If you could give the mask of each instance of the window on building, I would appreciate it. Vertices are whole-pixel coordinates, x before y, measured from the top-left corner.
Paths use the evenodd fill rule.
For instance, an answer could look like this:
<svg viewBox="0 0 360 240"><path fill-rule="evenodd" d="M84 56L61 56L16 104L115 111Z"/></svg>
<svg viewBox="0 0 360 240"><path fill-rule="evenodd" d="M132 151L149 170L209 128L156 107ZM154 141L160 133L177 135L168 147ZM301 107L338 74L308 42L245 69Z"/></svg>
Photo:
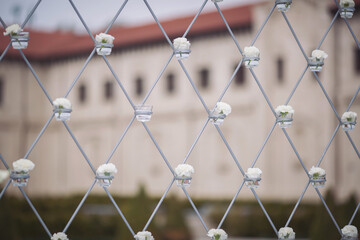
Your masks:
<svg viewBox="0 0 360 240"><path fill-rule="evenodd" d="M0 77L0 106L2 106L4 101L4 82Z"/></svg>
<svg viewBox="0 0 360 240"><path fill-rule="evenodd" d="M84 103L85 102L87 97L86 86L83 84L82 83L79 87L78 91L79 101L80 103Z"/></svg>
<svg viewBox="0 0 360 240"><path fill-rule="evenodd" d="M142 95L144 90L143 89L143 79L140 77L138 77L135 81L135 93L137 96L141 96Z"/></svg>
<svg viewBox="0 0 360 240"><path fill-rule="evenodd" d="M210 83L210 78L209 80L210 75L210 71L206 68L204 68L199 71L200 87L204 89L208 88Z"/></svg>
<svg viewBox="0 0 360 240"><path fill-rule="evenodd" d="M175 90L175 75L172 73L171 73L167 75L166 80L166 89L168 93L173 93Z"/></svg>
<svg viewBox="0 0 360 240"><path fill-rule="evenodd" d="M240 67L234 78L235 85L239 86L244 84L245 82L245 74L244 67ZM234 67L234 71L235 71L238 65L235 65Z"/></svg>
<svg viewBox="0 0 360 240"><path fill-rule="evenodd" d="M106 83L105 81L104 88L104 95L106 100L110 100L114 98L114 86L113 82L109 81L107 81Z"/></svg>
<svg viewBox="0 0 360 240"><path fill-rule="evenodd" d="M277 78L279 83L283 83L284 81L284 62L282 58L280 56L277 60Z"/></svg>
<svg viewBox="0 0 360 240"><path fill-rule="evenodd" d="M360 50L356 45L355 50L355 58L354 62L355 66L355 72L358 74L360 74Z"/></svg>

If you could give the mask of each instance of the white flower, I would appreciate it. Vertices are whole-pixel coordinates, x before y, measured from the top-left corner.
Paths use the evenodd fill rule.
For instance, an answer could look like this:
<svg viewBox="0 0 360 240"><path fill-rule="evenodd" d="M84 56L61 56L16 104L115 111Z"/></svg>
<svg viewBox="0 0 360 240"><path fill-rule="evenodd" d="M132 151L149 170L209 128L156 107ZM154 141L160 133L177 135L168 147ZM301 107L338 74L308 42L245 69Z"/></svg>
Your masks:
<svg viewBox="0 0 360 240"><path fill-rule="evenodd" d="M290 113L290 114L294 114L294 112L293 108L289 105L279 105L275 110L276 114L279 115L285 115L285 116Z"/></svg>
<svg viewBox="0 0 360 240"><path fill-rule="evenodd" d="M356 238L358 237L358 231L356 227L352 225L346 225L345 227L341 229L343 236L347 237Z"/></svg>
<svg viewBox="0 0 360 240"><path fill-rule="evenodd" d="M246 176L249 178L260 178L262 173L262 171L258 168L248 168L247 173L246 171Z"/></svg>
<svg viewBox="0 0 360 240"><path fill-rule="evenodd" d="M19 172L28 172L34 169L35 165L31 160L25 159L20 159L14 162L13 161L13 165L14 171Z"/></svg>
<svg viewBox="0 0 360 240"><path fill-rule="evenodd" d="M179 37L173 40L174 49L175 48L177 50L181 50L190 49L190 45L191 45L189 41L185 38Z"/></svg>
<svg viewBox="0 0 360 240"><path fill-rule="evenodd" d="M151 232L145 231L140 231L142 232L138 232L135 237L136 237L137 240L154 240L153 236L152 236Z"/></svg>
<svg viewBox="0 0 360 240"><path fill-rule="evenodd" d="M106 43L113 44L113 40L115 39L114 37L108 34L102 33L101 32L98 36L97 34L95 38L96 42L101 43Z"/></svg>
<svg viewBox="0 0 360 240"><path fill-rule="evenodd" d="M51 238L51 240L68 240L68 238L66 234L62 232L60 232L53 234L53 236Z"/></svg>
<svg viewBox="0 0 360 240"><path fill-rule="evenodd" d="M190 165L188 164L180 164L175 168L175 172L177 176L184 177L191 177L191 176L194 172L194 168Z"/></svg>
<svg viewBox="0 0 360 240"><path fill-rule="evenodd" d="M20 26L18 24L15 24L11 25L7 27L5 32L4 33L3 32L4 36L11 34L11 35L15 35L19 34L22 30Z"/></svg>
<svg viewBox="0 0 360 240"><path fill-rule="evenodd" d="M216 240L226 240L228 236L226 232L224 230L220 229L210 229L208 232L207 236L208 236Z"/></svg>
<svg viewBox="0 0 360 240"><path fill-rule="evenodd" d="M313 50L312 53L312 57L319 61L322 59L326 59L328 56L328 54L321 50Z"/></svg>
<svg viewBox="0 0 360 240"><path fill-rule="evenodd" d="M222 102L217 102L217 103L214 110L214 114L225 114L226 116L231 113L231 106L229 104Z"/></svg>
<svg viewBox="0 0 360 240"><path fill-rule="evenodd" d="M343 122L352 122L356 121L357 117L357 113L353 112L346 112L342 115L341 120Z"/></svg>
<svg viewBox="0 0 360 240"><path fill-rule="evenodd" d="M68 99L64 98L56 98L53 102L54 107L56 108L71 109L72 107L71 103Z"/></svg>
<svg viewBox="0 0 360 240"><path fill-rule="evenodd" d="M292 228L288 227L283 227L282 229L281 227L278 233L278 237L284 239L295 239L295 233Z"/></svg>
<svg viewBox="0 0 360 240"><path fill-rule="evenodd" d="M354 8L355 6L355 2L352 0L340 0L340 6L343 8Z"/></svg>
<svg viewBox="0 0 360 240"><path fill-rule="evenodd" d="M260 52L259 49L253 46L249 46L251 47L245 47L244 49L244 53L245 57L258 57L260 56Z"/></svg>
<svg viewBox="0 0 360 240"><path fill-rule="evenodd" d="M9 177L9 171L7 170L0 170L0 184L6 179Z"/></svg>
<svg viewBox="0 0 360 240"><path fill-rule="evenodd" d="M319 167L314 167L314 166L310 169L309 174L310 176L315 177L324 177L326 175L326 171L323 169Z"/></svg>
<svg viewBox="0 0 360 240"><path fill-rule="evenodd" d="M107 163L109 164L104 164L100 166L99 167L96 172L101 175L109 176L114 174L117 173L117 169L115 165L111 163Z"/></svg>

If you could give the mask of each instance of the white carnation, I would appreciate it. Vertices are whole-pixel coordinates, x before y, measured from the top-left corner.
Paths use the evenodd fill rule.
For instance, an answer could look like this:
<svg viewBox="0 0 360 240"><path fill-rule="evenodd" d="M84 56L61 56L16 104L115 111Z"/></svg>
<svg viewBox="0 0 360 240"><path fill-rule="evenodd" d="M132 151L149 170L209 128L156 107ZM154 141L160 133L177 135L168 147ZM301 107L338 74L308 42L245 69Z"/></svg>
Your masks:
<svg viewBox="0 0 360 240"><path fill-rule="evenodd" d="M226 232L224 230L220 229L210 229L208 232L207 236L208 236L214 239L219 240L226 240L228 236Z"/></svg>
<svg viewBox="0 0 360 240"><path fill-rule="evenodd" d="M107 163L109 164L104 164L98 167L100 168L97 169L97 173L101 175L109 176L114 174L117 173L117 169L115 165L112 163Z"/></svg>
<svg viewBox="0 0 360 240"><path fill-rule="evenodd" d="M226 116L231 113L231 106L229 104L222 102L217 102L217 103L214 110L214 114L225 114Z"/></svg>
<svg viewBox="0 0 360 240"><path fill-rule="evenodd" d="M53 234L53 237L52 235L51 240L68 240L68 238L66 234L62 232L57 233Z"/></svg>
<svg viewBox="0 0 360 240"><path fill-rule="evenodd" d="M353 112L346 112L342 115L341 120L343 122L351 122L356 121L357 117L357 113Z"/></svg>
<svg viewBox="0 0 360 240"><path fill-rule="evenodd" d="M244 50L244 55L247 57L259 57L260 55L260 53L259 49L253 46L249 46L251 47L245 47Z"/></svg>
<svg viewBox="0 0 360 240"><path fill-rule="evenodd" d="M13 165L14 171L19 172L26 172L30 171L34 169L35 165L31 160L25 159L20 159L14 162L13 161Z"/></svg>
<svg viewBox="0 0 360 240"><path fill-rule="evenodd" d="M19 34L22 30L20 26L18 24L15 24L11 25L7 27L5 32L4 33L3 32L4 36L11 34L11 35L15 35Z"/></svg>
<svg viewBox="0 0 360 240"><path fill-rule="evenodd" d="M328 54L321 50L313 50L312 53L312 57L318 59L326 59L328 56Z"/></svg>
<svg viewBox="0 0 360 240"><path fill-rule="evenodd" d="M115 39L114 37L108 34L102 33L98 34L100 35L96 35L95 39L97 43L106 43L113 44L113 40Z"/></svg>
<svg viewBox="0 0 360 240"><path fill-rule="evenodd" d="M278 233L278 237L284 239L295 239L295 233L292 228L288 227L283 227L282 229L281 227Z"/></svg>
<svg viewBox="0 0 360 240"><path fill-rule="evenodd" d="M182 177L192 177L190 176L194 173L194 169L191 165L187 164L180 164L175 168L175 172L177 176Z"/></svg>
<svg viewBox="0 0 360 240"><path fill-rule="evenodd" d="M136 237L137 240L154 240L153 236L152 236L151 232L145 231L140 231L142 232L138 232L135 237Z"/></svg>
<svg viewBox="0 0 360 240"><path fill-rule="evenodd" d="M340 0L340 6L343 8L354 8L355 6L355 2L352 0Z"/></svg>
<svg viewBox="0 0 360 240"><path fill-rule="evenodd" d="M7 170L0 170L0 184L9 177L9 171Z"/></svg>
<svg viewBox="0 0 360 240"><path fill-rule="evenodd" d="M53 102L54 107L56 108L71 109L72 107L71 103L68 99L64 98L56 98Z"/></svg>
<svg viewBox="0 0 360 240"><path fill-rule="evenodd" d="M249 178L260 178L262 173L262 171L258 168L248 168L247 173L246 171L246 176Z"/></svg>
<svg viewBox="0 0 360 240"><path fill-rule="evenodd" d="M179 37L173 40L174 49L175 48L177 50L181 50L190 49L190 45L191 45L189 41L185 38Z"/></svg>
<svg viewBox="0 0 360 240"><path fill-rule="evenodd" d="M356 238L358 237L358 231L356 227L352 225L346 225L345 227L341 229L343 236L347 237Z"/></svg>
<svg viewBox="0 0 360 240"><path fill-rule="evenodd" d="M309 173L310 176L318 177L322 177L326 175L326 171L323 169L322 168L313 166L310 170Z"/></svg>
<svg viewBox="0 0 360 240"><path fill-rule="evenodd" d="M278 106L275 110L276 114L280 115L282 112L282 114L286 114L291 113L289 114L294 114L294 112L293 108L289 105L282 105Z"/></svg>

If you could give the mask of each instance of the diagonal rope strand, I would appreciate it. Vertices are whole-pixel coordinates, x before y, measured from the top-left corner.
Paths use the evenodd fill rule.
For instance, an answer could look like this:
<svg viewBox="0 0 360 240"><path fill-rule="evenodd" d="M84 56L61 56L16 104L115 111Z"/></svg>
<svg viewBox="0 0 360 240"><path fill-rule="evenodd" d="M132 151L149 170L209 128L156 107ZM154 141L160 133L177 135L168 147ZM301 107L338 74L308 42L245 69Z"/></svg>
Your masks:
<svg viewBox="0 0 360 240"><path fill-rule="evenodd" d="M37 143L40 139L43 134L48 127L50 123L53 118L55 113L52 113L52 114L40 132L35 140L30 147L26 153L24 157L24 159L27 159L30 154L34 148Z"/></svg>
<svg viewBox="0 0 360 240"><path fill-rule="evenodd" d="M103 187L103 188L107 194L114 206L123 220L129 230L134 237L135 235L135 234L133 230L128 222L120 209L113 198L110 193L106 187Z"/></svg>
<svg viewBox="0 0 360 240"><path fill-rule="evenodd" d="M52 235L48 228L39 214L34 206L25 192L22 187L18 187L19 191L20 190L22 194L25 198L29 205L40 222L42 226L50 238L52 237Z"/></svg>
<svg viewBox="0 0 360 240"><path fill-rule="evenodd" d="M10 170L10 168L6 161L4 159L0 153L0 159L7 170Z"/></svg>
<svg viewBox="0 0 360 240"><path fill-rule="evenodd" d="M34 6L30 12L27 16L23 23L21 24L21 28L24 28L25 26L33 15L35 11L38 7L42 0L38 0L36 4Z"/></svg>
<svg viewBox="0 0 360 240"><path fill-rule="evenodd" d="M334 217L331 212L326 203L319 190L315 188L314 188L317 193L319 196L323 204L331 218L338 231L341 236L342 234L341 230L340 228Z"/></svg>
<svg viewBox="0 0 360 240"><path fill-rule="evenodd" d="M273 13L276 6L275 4L274 4L271 10L263 23L260 28L257 32L256 35L252 41L250 45L251 46L253 46L257 40L265 26L268 22L268 21Z"/></svg>
<svg viewBox="0 0 360 240"><path fill-rule="evenodd" d="M129 0L125 0L123 4L122 4L120 8L116 14L113 18L109 25L105 31L104 33L107 34L108 32L115 22L120 14L122 12Z"/></svg>
<svg viewBox="0 0 360 240"><path fill-rule="evenodd" d="M182 37L184 37L185 38L195 22L200 14L203 10L205 6L208 1L209 0L205 0L195 16L190 24L186 30Z"/></svg>
<svg viewBox="0 0 360 240"><path fill-rule="evenodd" d="M308 182L296 204L285 225L285 227L288 227L298 207L306 192L310 184L310 181L308 181Z"/></svg>
<svg viewBox="0 0 360 240"><path fill-rule="evenodd" d="M198 210L193 202L191 198L184 187L182 187L182 189L189 201L194 210L201 222L206 232L210 231L209 230L203 219L200 214Z"/></svg>
<svg viewBox="0 0 360 240"><path fill-rule="evenodd" d="M73 133L70 129L66 122L64 121L63 120L63 124L67 130L77 146L83 156L87 162L94 174L96 174L96 170L95 169L91 163L83 149L75 137Z"/></svg>
<svg viewBox="0 0 360 240"><path fill-rule="evenodd" d="M326 31L326 32L323 36L321 40L316 49L319 49L323 43L328 34L333 26L333 25L339 14L339 9L332 20L330 25Z"/></svg>
<svg viewBox="0 0 360 240"><path fill-rule="evenodd" d="M242 182L238 190L232 200L226 211L217 228L221 228L232 207L239 194L242 189L245 182L246 181L242 181Z"/></svg>
<svg viewBox="0 0 360 240"><path fill-rule="evenodd" d="M80 20L85 28L89 35L95 44L95 42L96 42L94 37L91 32L83 18L75 5L72 0L69 0L70 3L77 15Z"/></svg>
<svg viewBox="0 0 360 240"><path fill-rule="evenodd" d="M0 200L2 198L9 186L12 180L10 179L9 179L6 184L4 188L2 190L0 194Z"/></svg>
<svg viewBox="0 0 360 240"><path fill-rule="evenodd" d="M89 63L93 56L96 50L94 49L96 48L94 48L91 53L87 59L85 63L82 67L80 71L73 82L72 83L64 96L65 99L68 96L75 85L77 81L78 81L81 76L81 75Z"/></svg>
<svg viewBox="0 0 360 240"><path fill-rule="evenodd" d="M49 94L48 93L40 80L35 71L26 57L22 51L22 50L19 49L19 51L22 57L30 70L38 83L46 96L51 104L52 106L53 102Z"/></svg>
<svg viewBox="0 0 360 240"><path fill-rule="evenodd" d="M76 216L83 205L85 201L95 185L96 181L97 180L93 180L92 184L91 185L86 193L80 202L70 219L63 230L64 233L67 232L68 229Z"/></svg>

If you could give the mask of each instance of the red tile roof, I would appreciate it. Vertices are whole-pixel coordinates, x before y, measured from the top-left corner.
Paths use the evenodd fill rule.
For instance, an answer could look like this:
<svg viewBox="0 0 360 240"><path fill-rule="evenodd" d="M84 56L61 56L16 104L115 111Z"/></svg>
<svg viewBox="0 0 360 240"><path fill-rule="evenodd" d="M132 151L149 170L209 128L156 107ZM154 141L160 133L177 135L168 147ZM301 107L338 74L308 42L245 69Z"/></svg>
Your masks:
<svg viewBox="0 0 360 240"><path fill-rule="evenodd" d="M77 35L67 32L43 32L26 29L24 30L30 32L30 39L28 48L24 52L29 60L45 60L56 59L80 55L90 53L94 46L94 44L88 35ZM155 23L133 27L119 27L115 26L110 29L109 33L115 37L114 44L114 49L119 49L142 44L165 41L165 38L157 24ZM217 11L214 12L202 13L192 27L188 35L189 38L199 35L226 30L226 27ZM250 25L252 20L252 4L223 10L222 12L230 27L234 29ZM182 36L193 19L194 15L181 18L170 20L160 22L164 29L171 39ZM0 52L2 53L9 41L7 36L0 35ZM5 58L20 58L19 52L11 48ZM0 28L2 33L4 30Z"/></svg>

